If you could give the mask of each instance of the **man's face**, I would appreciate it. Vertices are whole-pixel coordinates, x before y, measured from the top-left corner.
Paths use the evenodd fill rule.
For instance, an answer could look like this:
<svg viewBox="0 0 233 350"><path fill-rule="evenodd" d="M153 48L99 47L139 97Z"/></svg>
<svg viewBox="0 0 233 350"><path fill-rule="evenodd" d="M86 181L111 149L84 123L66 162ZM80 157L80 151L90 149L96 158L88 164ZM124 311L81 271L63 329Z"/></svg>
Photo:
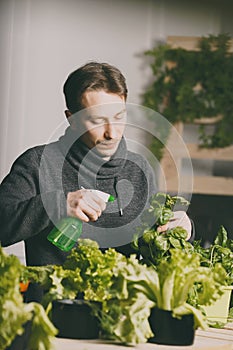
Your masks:
<svg viewBox="0 0 233 350"><path fill-rule="evenodd" d="M97 152L104 158L109 159L116 151L121 140L125 128L126 120L126 107L124 98L116 94L110 93L101 90L99 91L89 91L84 94L82 100L82 104L85 109L78 120L78 127L82 134L81 139L90 149L94 147Z"/></svg>

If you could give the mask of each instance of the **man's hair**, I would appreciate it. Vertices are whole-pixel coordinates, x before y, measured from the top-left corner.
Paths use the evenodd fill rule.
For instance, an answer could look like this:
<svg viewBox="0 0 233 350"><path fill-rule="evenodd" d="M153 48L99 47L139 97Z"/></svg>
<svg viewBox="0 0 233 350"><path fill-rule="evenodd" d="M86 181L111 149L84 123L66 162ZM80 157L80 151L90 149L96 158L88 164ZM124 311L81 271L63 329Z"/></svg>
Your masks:
<svg viewBox="0 0 233 350"><path fill-rule="evenodd" d="M65 96L66 104L71 113L75 113L83 108L82 104L82 100L83 94L87 91L98 91L103 90L108 93L113 93L123 97L124 97L126 101L127 95L127 88L125 78L119 69L107 63L89 62L71 73L68 77L64 85L63 90Z"/></svg>

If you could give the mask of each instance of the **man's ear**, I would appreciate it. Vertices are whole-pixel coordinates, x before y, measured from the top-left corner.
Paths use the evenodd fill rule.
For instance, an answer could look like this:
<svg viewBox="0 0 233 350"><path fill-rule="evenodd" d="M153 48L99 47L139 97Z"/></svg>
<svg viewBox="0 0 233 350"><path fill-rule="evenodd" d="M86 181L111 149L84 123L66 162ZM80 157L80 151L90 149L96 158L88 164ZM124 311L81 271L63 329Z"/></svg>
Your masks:
<svg viewBox="0 0 233 350"><path fill-rule="evenodd" d="M70 125L71 129L76 130L77 132L77 128L76 121L74 119L73 115L69 110L65 110L65 113L67 120Z"/></svg>
<svg viewBox="0 0 233 350"><path fill-rule="evenodd" d="M70 125L72 129L76 129L74 123L73 118L71 118L72 114L69 110L65 110L65 114L68 122Z"/></svg>
<svg viewBox="0 0 233 350"><path fill-rule="evenodd" d="M65 110L65 114L68 121L69 123L69 119L72 115L72 114L69 110Z"/></svg>

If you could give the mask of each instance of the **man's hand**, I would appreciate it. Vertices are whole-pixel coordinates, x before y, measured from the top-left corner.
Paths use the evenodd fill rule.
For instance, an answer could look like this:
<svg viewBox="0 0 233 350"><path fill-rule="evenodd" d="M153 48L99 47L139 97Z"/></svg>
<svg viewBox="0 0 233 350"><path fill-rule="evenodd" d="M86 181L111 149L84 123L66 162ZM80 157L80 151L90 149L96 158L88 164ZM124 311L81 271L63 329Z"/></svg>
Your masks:
<svg viewBox="0 0 233 350"><path fill-rule="evenodd" d="M175 211L174 214L173 218L166 224L158 227L157 230L159 232L164 232L169 229L179 226L180 226L186 230L188 234L187 240L189 240L191 236L191 232L192 228L191 222L189 218L186 213L187 212L181 211Z"/></svg>
<svg viewBox="0 0 233 350"><path fill-rule="evenodd" d="M106 204L97 194L90 190L85 189L81 189L74 192L69 192L67 196L67 215L69 216L76 217L85 222L91 221L95 221L99 218L106 207Z"/></svg>

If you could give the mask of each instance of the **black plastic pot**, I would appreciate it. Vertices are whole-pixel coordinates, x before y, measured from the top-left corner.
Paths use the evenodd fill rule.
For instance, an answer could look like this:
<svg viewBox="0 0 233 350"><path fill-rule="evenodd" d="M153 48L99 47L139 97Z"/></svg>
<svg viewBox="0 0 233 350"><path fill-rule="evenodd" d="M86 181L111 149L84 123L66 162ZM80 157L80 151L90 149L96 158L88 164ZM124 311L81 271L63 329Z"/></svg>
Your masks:
<svg viewBox="0 0 233 350"><path fill-rule="evenodd" d="M6 350L29 350L29 339L30 337L32 324L31 321L28 321L24 326L24 330L25 330L23 334L19 336L19 335L15 337L15 338L9 347L6 348Z"/></svg>
<svg viewBox="0 0 233 350"><path fill-rule="evenodd" d="M184 315L179 319L172 316L172 311L169 311L156 308L153 308L150 315L149 320L150 325L152 330L154 334L154 337L149 339L149 342L154 343L168 345L189 345L193 344L195 332L194 327L194 319L193 314Z"/></svg>
<svg viewBox="0 0 233 350"><path fill-rule="evenodd" d="M90 302L83 300L73 300L66 299L60 300L53 301L52 312L52 321L55 326L59 331L57 336L62 338L85 339L95 339L99 337L99 323L98 318L94 316L91 308L90 303L94 303L96 307L100 307L100 303Z"/></svg>

